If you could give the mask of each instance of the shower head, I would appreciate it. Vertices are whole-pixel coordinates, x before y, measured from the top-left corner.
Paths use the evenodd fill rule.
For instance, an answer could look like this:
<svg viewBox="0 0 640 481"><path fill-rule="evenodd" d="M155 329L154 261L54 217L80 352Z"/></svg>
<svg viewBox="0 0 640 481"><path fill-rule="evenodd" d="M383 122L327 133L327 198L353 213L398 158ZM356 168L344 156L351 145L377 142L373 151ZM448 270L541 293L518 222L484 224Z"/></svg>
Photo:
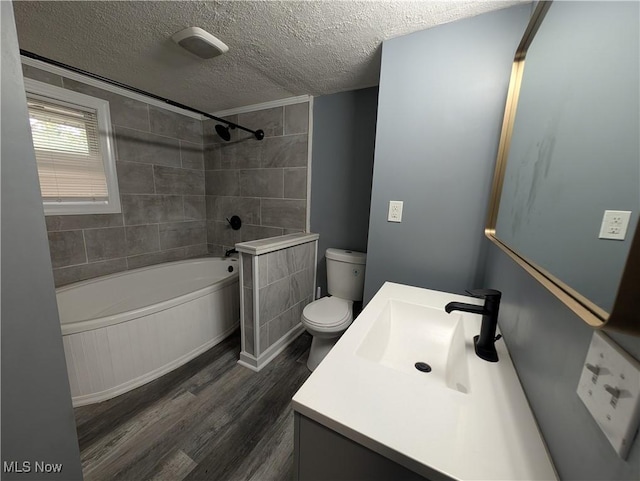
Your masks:
<svg viewBox="0 0 640 481"><path fill-rule="evenodd" d="M224 126L220 124L215 125L215 129L218 135L225 141L229 141L231 137L230 130L230 126Z"/></svg>
<svg viewBox="0 0 640 481"><path fill-rule="evenodd" d="M234 129L237 127L253 134L257 140L262 140L264 137L264 131L260 129L256 131L251 130L244 127L229 123L228 127L218 123L215 127L217 134L225 141L229 141L231 137L230 129Z"/></svg>

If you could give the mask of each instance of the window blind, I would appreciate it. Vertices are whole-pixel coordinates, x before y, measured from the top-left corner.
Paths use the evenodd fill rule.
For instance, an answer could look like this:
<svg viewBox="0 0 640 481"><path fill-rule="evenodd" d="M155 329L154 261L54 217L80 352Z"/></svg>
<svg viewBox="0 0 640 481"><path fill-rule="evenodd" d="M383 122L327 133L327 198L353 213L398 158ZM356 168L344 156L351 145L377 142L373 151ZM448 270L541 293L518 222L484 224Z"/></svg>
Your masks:
<svg viewBox="0 0 640 481"><path fill-rule="evenodd" d="M62 104L36 97L28 97L27 101L33 140L42 195L44 202L87 201L103 202L109 200L107 183L100 145L100 137L98 127L97 112L89 108Z"/></svg>

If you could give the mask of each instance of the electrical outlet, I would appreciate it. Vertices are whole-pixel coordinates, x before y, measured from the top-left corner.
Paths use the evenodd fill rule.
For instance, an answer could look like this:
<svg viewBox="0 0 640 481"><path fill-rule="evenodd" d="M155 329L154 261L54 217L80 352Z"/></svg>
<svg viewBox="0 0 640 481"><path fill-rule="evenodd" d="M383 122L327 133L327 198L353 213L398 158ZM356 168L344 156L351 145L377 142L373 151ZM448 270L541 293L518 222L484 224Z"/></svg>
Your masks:
<svg viewBox="0 0 640 481"><path fill-rule="evenodd" d="M624 240L630 219L631 211L621 211L605 210L603 218L599 238L603 239Z"/></svg>
<svg viewBox="0 0 640 481"><path fill-rule="evenodd" d="M605 335L596 331L593 335L577 390L578 395L615 450L622 459L626 458L637 431L640 418L640 363L623 350L609 338Z"/></svg>
<svg viewBox="0 0 640 481"><path fill-rule="evenodd" d="M402 221L403 201L389 201L388 220L390 222L398 222L398 223Z"/></svg>

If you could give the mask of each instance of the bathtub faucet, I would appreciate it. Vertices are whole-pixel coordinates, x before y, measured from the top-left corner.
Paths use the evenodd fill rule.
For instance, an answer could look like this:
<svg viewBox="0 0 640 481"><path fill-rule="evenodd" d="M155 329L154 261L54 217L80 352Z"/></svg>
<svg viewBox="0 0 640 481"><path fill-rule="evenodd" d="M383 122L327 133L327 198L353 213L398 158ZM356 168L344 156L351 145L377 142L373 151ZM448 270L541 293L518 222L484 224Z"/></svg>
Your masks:
<svg viewBox="0 0 640 481"><path fill-rule="evenodd" d="M498 362L498 357L494 343L503 336L495 336L497 324L499 307L501 296L501 291L490 289L477 289L465 291L472 296L486 299L483 306L458 302L450 302L445 306L445 310L448 314L455 310L459 311L468 312L482 315L482 322L480 335L474 337L475 352L481 359L491 362Z"/></svg>
<svg viewBox="0 0 640 481"><path fill-rule="evenodd" d="M234 248L225 251L225 257L229 257L233 254L237 254L239 252Z"/></svg>

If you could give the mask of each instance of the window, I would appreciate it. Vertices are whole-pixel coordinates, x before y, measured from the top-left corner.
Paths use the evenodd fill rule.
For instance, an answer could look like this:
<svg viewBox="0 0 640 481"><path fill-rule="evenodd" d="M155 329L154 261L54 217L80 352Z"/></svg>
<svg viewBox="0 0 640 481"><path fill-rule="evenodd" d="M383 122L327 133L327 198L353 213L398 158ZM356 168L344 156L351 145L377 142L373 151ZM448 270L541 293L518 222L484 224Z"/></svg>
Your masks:
<svg viewBox="0 0 640 481"><path fill-rule="evenodd" d="M45 214L49 215L111 213L120 212L120 206L112 141L109 105L106 101L25 78L25 85L28 110Z"/></svg>

